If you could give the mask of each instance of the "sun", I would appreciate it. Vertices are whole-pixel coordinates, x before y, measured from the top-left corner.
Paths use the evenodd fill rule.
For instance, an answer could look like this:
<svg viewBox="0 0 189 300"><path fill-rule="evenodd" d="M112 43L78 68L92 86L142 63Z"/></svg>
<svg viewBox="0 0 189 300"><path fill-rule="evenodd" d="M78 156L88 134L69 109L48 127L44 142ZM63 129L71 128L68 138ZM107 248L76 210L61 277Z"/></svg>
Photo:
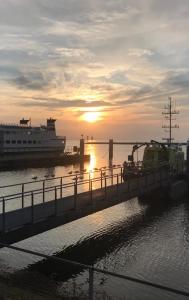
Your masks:
<svg viewBox="0 0 189 300"><path fill-rule="evenodd" d="M82 117L82 121L83 120L90 123L94 123L100 120L101 120L101 113L99 112L85 112Z"/></svg>

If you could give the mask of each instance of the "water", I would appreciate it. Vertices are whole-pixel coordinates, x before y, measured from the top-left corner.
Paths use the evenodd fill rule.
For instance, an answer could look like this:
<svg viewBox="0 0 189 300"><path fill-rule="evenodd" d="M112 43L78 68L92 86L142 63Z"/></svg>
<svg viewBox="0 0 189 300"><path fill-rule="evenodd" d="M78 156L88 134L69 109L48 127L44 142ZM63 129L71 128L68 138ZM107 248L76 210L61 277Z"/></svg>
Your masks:
<svg viewBox="0 0 189 300"><path fill-rule="evenodd" d="M51 255L55 254L60 257L71 259L88 264L92 264L96 267L146 280L184 290L189 291L188 283L189 269L189 208L188 199L182 199L176 203L163 203L151 206L141 205L135 197L129 201L70 223L33 237L16 244L17 246ZM61 265L45 259L38 258L25 254L17 253L12 250L0 249L0 272L1 278L0 291L11 298L9 293L19 294L20 299L30 299L32 293L44 297L63 299L78 297L82 299L86 297L88 290L88 271L80 268L71 268L65 265ZM185 299L185 297L176 295L140 285L116 279L110 276L95 274L95 291L96 299ZM20 182L24 179L30 181L33 174L37 174L41 179L50 170L49 169L31 169L0 173L1 184ZM88 150L92 155L91 164L84 166L89 169L108 165L108 146L95 146L89 145ZM129 149L124 146L116 146L114 162L118 164L123 162L129 153ZM80 166L71 166L67 167L56 167L52 170L56 176L64 175L71 170L78 170ZM4 281L9 278L9 285L7 289ZM15 291L15 286L20 289ZM37 299L36 295L33 299Z"/></svg>

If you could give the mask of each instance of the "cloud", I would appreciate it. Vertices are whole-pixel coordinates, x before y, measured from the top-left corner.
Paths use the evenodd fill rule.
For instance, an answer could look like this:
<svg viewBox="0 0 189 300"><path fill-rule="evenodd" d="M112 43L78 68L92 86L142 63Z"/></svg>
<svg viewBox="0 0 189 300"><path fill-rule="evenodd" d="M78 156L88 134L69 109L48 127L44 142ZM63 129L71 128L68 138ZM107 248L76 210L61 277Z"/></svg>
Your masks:
<svg viewBox="0 0 189 300"><path fill-rule="evenodd" d="M56 108L72 108L97 107L101 107L112 106L112 103L111 103L107 101L95 100L97 101L88 101L80 99L66 100L54 98L32 97L34 98L28 98L28 99L24 101L19 101L20 105L27 106L42 107L46 107L51 108L49 107Z"/></svg>
<svg viewBox="0 0 189 300"><path fill-rule="evenodd" d="M21 89L38 90L42 90L46 88L50 87L52 80L51 75L45 76L40 72L30 72L25 75L21 75L11 80L11 83Z"/></svg>

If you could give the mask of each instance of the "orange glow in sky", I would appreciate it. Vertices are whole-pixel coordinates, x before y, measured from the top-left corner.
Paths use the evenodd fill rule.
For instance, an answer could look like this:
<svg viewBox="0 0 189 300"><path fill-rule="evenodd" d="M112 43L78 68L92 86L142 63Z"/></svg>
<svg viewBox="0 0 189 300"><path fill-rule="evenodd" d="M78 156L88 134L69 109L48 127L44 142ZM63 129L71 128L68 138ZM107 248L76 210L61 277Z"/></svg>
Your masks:
<svg viewBox="0 0 189 300"><path fill-rule="evenodd" d="M100 120L101 120L102 115L101 112L85 112L82 116L82 118L81 119L85 121L90 123L94 123Z"/></svg>

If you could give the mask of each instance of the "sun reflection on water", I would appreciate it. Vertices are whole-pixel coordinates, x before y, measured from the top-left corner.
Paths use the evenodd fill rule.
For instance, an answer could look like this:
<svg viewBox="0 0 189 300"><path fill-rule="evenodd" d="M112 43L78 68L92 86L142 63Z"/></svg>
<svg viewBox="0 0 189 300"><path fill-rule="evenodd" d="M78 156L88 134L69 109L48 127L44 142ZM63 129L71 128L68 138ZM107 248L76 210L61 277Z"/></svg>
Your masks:
<svg viewBox="0 0 189 300"><path fill-rule="evenodd" d="M94 145L88 145L88 147L87 151L90 155L90 161L87 171L88 171L92 174L91 175L93 179L94 175L93 171L96 166L97 160L96 153Z"/></svg>

